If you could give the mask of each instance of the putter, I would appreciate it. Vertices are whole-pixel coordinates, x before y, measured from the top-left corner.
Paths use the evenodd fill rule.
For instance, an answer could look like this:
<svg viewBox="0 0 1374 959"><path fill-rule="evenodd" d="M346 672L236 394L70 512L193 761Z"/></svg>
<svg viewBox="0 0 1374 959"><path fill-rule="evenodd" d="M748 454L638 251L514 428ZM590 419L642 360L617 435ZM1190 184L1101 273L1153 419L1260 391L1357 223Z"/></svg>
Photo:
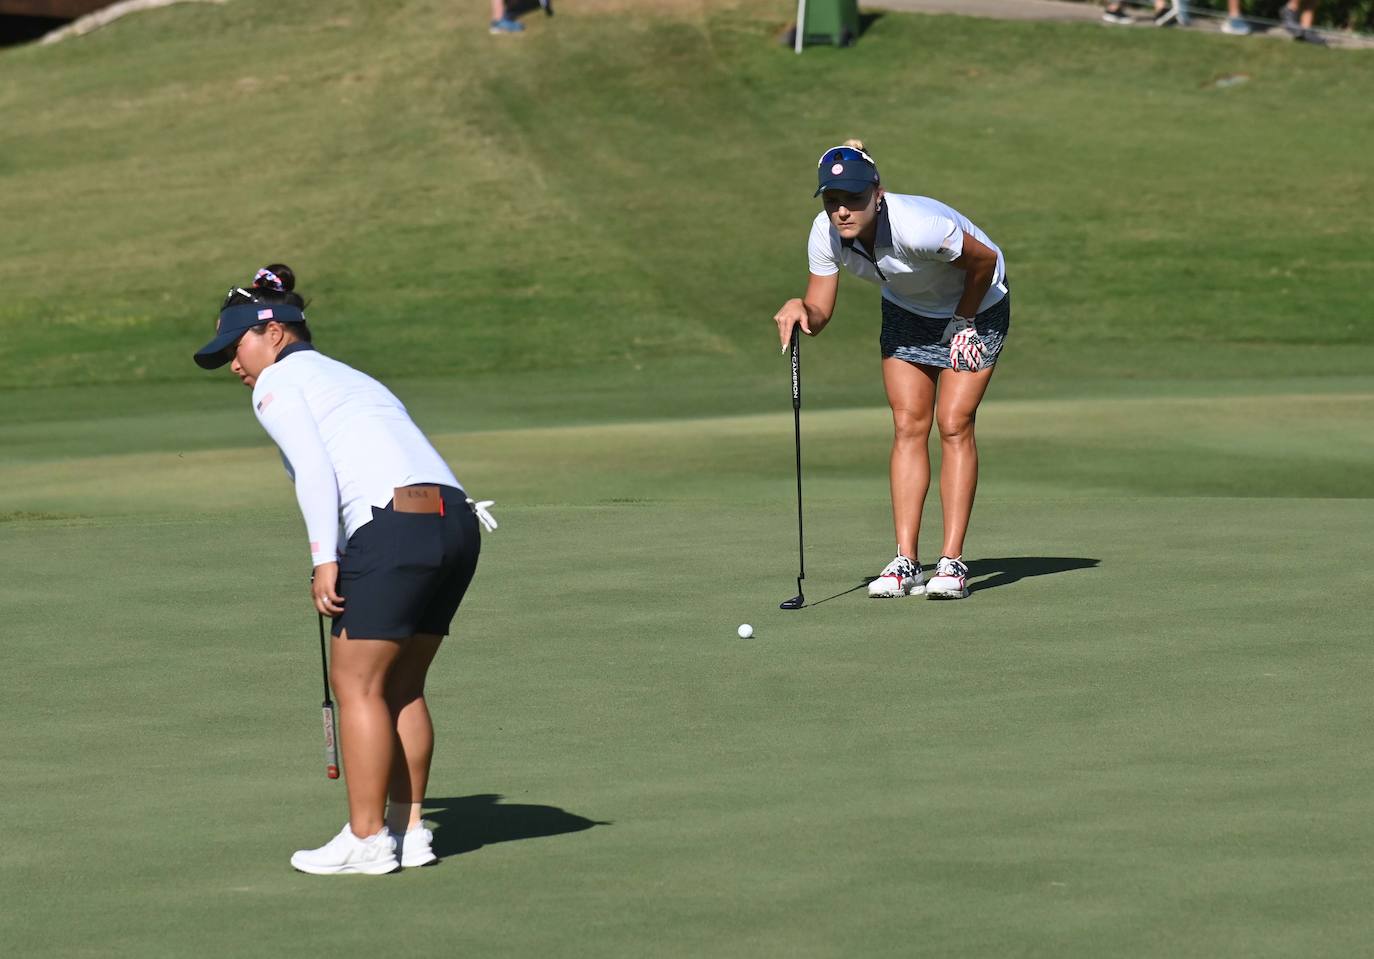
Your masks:
<svg viewBox="0 0 1374 959"><path fill-rule="evenodd" d="M792 401L794 412L794 430L796 453L796 467L798 518L799 572L797 580L798 592L796 596L780 604L780 609L789 610L802 609L805 605L805 599L802 587L804 576L804 551L800 431L800 370L799 347L801 330L799 325L793 328L791 343Z"/></svg>
<svg viewBox="0 0 1374 959"><path fill-rule="evenodd" d="M322 704L325 745L325 756L326 774L329 779L339 779L339 770L336 743L334 711L329 687L324 624L324 615L317 613L318 617L323 679L324 698Z"/></svg>

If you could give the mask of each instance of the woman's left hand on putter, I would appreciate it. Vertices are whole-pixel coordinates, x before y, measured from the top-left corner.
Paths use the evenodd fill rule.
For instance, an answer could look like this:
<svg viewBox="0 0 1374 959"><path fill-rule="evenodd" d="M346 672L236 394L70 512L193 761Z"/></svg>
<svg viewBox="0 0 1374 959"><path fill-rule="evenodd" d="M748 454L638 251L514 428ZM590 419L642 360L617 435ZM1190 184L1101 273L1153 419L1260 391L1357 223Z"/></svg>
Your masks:
<svg viewBox="0 0 1374 959"><path fill-rule="evenodd" d="M344 599L336 591L339 567L337 562L328 562L315 567L311 585L312 597L317 610L322 614L332 617L339 615L343 612Z"/></svg>

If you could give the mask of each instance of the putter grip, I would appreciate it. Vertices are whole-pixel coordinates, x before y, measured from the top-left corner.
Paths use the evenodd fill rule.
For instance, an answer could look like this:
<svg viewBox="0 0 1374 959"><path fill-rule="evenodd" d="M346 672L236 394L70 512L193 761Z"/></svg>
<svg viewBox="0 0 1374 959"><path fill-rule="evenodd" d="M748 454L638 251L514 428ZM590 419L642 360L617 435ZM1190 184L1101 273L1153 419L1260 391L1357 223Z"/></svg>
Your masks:
<svg viewBox="0 0 1374 959"><path fill-rule="evenodd" d="M323 709L323 720L325 744L325 753L326 774L329 779L339 779L339 773L335 735L335 728L332 704L324 704Z"/></svg>
<svg viewBox="0 0 1374 959"><path fill-rule="evenodd" d="M799 409L800 403L800 392L799 329L794 328L793 338L791 348L792 396L794 409Z"/></svg>

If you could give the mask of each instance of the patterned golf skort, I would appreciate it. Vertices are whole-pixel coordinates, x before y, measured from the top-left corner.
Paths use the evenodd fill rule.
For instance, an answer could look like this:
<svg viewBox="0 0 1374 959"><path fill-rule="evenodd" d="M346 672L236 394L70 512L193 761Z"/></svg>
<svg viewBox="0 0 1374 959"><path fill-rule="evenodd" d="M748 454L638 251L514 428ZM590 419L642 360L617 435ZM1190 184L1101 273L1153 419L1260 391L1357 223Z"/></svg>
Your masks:
<svg viewBox="0 0 1374 959"><path fill-rule="evenodd" d="M919 365L952 369L949 344L940 342L950 319L929 317L910 312L883 297L880 342L882 358L893 357ZM983 369L991 368L996 363L1009 329L1011 313L1011 296L1009 291L1001 300L975 316L975 327L984 345Z"/></svg>

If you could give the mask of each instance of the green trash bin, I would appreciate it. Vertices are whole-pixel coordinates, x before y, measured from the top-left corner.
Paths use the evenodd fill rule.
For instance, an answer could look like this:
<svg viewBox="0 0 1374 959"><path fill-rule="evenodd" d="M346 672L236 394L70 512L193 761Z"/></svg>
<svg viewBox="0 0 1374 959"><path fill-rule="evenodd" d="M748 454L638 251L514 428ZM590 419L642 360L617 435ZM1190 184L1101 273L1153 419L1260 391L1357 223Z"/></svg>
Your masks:
<svg viewBox="0 0 1374 959"><path fill-rule="evenodd" d="M842 47L850 46L857 40L860 28L857 0L805 0L802 36L805 44L831 44Z"/></svg>

